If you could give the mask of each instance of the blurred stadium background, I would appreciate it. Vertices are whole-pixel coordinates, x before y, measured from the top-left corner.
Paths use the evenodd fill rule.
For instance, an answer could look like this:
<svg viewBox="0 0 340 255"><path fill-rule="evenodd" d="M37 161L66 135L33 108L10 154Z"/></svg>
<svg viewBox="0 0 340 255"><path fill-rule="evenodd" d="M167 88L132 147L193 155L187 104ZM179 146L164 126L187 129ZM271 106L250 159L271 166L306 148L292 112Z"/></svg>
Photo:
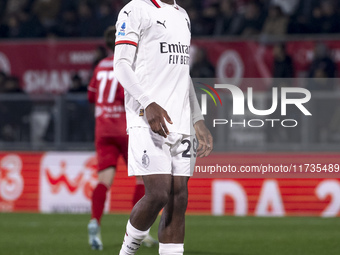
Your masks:
<svg viewBox="0 0 340 255"><path fill-rule="evenodd" d="M94 110L87 100L86 90L94 66L108 54L102 39L104 30L115 23L119 10L128 0L0 0L0 212L15 212L78 213L89 212L92 187L96 181L94 143ZM317 158L325 163L340 163L340 79L340 1L336 0L178 0L178 4L187 10L192 22L191 71L193 78L211 85L215 83L227 83L237 85L245 91L248 85L254 88L254 105L265 107L270 102L272 87L293 86L305 87L313 94L307 108L313 113L313 118L304 118L293 113L287 117L299 120L299 126L288 130L280 127L255 129L222 127L211 128L215 141L215 152L209 160L210 165L218 161L228 164L251 165L270 158L279 165L288 162L303 164ZM189 214L255 216L318 216L335 217L340 216L340 178L323 178L316 174L305 179L283 178L278 179L248 178L227 179L228 175L221 178L193 178L190 183ZM106 208L106 212L125 213L130 211L134 179L127 178L126 167L121 160ZM205 116L208 124L216 118L231 119L231 104L230 95L221 93L224 104L214 108L213 101L208 101L209 109L214 109L213 114ZM202 91L197 90L199 100Z"/></svg>

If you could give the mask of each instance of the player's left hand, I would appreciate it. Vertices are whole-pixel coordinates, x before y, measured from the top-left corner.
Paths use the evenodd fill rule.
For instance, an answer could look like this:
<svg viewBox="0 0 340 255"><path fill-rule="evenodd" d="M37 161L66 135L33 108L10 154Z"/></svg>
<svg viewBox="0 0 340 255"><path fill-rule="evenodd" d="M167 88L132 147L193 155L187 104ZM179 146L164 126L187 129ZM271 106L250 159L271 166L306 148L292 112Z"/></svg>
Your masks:
<svg viewBox="0 0 340 255"><path fill-rule="evenodd" d="M213 138L210 132L206 126L204 120L199 120L194 124L195 132L196 130L196 135L198 140L199 146L197 150L197 156L203 158L201 157L205 157L209 155L213 149Z"/></svg>

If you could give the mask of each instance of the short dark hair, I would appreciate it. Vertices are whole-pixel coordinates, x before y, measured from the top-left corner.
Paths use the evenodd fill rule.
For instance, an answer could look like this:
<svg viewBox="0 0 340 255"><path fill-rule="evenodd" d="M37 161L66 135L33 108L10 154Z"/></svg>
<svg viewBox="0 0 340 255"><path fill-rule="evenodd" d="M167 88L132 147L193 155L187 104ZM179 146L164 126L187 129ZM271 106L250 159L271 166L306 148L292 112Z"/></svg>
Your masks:
<svg viewBox="0 0 340 255"><path fill-rule="evenodd" d="M115 43L115 36L116 30L115 26L111 26L107 28L104 33L105 42L107 47L113 51L114 51Z"/></svg>

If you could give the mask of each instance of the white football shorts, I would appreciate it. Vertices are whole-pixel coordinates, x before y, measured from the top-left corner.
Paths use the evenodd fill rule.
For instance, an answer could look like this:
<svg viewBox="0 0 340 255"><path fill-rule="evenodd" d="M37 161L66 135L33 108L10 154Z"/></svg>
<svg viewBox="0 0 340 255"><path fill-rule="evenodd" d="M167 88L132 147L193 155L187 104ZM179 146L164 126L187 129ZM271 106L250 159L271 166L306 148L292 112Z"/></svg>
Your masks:
<svg viewBox="0 0 340 255"><path fill-rule="evenodd" d="M153 132L150 128L144 127L133 127L128 130L129 135L128 158L128 176L138 176L158 174L170 174L174 176L193 176L194 167L196 160L196 155L198 144L195 135L186 135L175 133L170 133L167 138L165 138Z"/></svg>

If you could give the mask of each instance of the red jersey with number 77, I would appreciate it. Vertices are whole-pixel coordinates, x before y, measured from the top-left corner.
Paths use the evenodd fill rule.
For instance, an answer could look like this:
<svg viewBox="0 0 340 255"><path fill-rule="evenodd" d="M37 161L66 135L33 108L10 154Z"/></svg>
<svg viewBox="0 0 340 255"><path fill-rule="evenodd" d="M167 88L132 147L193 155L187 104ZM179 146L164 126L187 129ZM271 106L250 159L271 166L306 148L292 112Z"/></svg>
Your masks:
<svg viewBox="0 0 340 255"><path fill-rule="evenodd" d="M95 132L96 138L109 136L111 137L126 136L126 120L124 104L124 90L117 80L114 76L113 67L113 54L99 62L95 69L88 88L88 101L95 104L95 113L96 123Z"/></svg>

